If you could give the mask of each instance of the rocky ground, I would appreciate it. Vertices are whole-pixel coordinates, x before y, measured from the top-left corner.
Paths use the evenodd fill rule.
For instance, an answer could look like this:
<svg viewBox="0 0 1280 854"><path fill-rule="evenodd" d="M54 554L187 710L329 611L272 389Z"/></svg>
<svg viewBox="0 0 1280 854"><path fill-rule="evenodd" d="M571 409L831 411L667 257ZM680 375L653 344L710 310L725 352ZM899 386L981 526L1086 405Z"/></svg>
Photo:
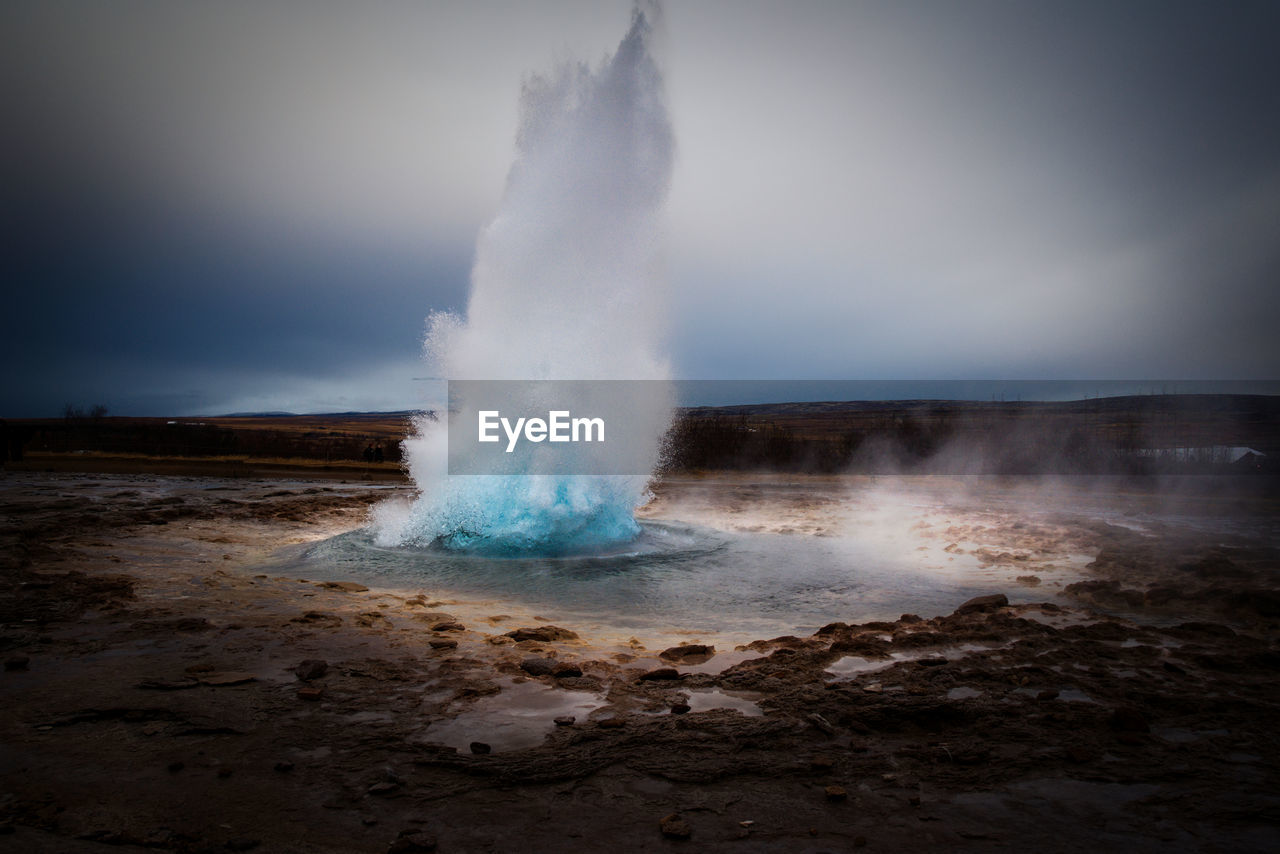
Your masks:
<svg viewBox="0 0 1280 854"><path fill-rule="evenodd" d="M947 614L851 625L834 621L811 636L766 639L731 649L708 640L661 649L605 643L535 614L450 598L440 591L386 590L256 571L277 548L351 529L391 486L23 474L0 478L0 850L31 852L175 851L372 852L992 850L1261 851L1280 848L1280 708L1276 548L1264 539L1182 524L1140 531L1090 520L1061 528L1097 558L1057 601L1035 602L1033 586L974 600ZM989 563L1012 563L1035 535L1012 521L987 536ZM729 513L753 493L739 484L717 505ZM821 512L808 514L802 533L822 534ZM1270 514L1265 499L1250 500L1248 512Z"/></svg>

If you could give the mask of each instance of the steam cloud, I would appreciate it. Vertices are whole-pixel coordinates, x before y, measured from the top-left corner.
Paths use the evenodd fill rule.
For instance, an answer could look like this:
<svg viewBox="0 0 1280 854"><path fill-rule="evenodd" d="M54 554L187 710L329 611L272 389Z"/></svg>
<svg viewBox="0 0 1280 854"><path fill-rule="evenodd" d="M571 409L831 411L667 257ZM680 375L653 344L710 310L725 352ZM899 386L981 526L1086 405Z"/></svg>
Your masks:
<svg viewBox="0 0 1280 854"><path fill-rule="evenodd" d="M672 169L674 144L660 74L649 50L654 10L637 8L618 50L596 70L582 63L562 65L549 75L531 77L523 88L516 154L500 209L479 237L466 319L444 312L430 316L424 350L434 376L459 380L667 380L670 372L663 354L666 300L660 262L663 211ZM410 508L382 505L375 514L380 543L431 545L503 554L564 553L630 539L640 531L632 513L647 497L647 476L559 476L534 474L453 478L448 473L444 424L423 416L405 445L406 458L420 494ZM669 405L646 415L648 423L632 426L656 465L661 437L672 416Z"/></svg>

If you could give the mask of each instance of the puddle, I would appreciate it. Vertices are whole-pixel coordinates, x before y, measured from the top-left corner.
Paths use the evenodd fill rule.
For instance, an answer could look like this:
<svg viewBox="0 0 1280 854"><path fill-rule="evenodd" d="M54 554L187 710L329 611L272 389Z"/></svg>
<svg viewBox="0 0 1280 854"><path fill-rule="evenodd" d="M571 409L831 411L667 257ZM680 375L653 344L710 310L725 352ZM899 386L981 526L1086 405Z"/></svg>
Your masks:
<svg viewBox="0 0 1280 854"><path fill-rule="evenodd" d="M946 695L947 699L954 700L970 699L982 696L984 692L968 687L963 686L950 689Z"/></svg>
<svg viewBox="0 0 1280 854"><path fill-rule="evenodd" d="M626 662L627 667L649 669L673 667L683 674L706 674L717 675L730 668L745 661L757 659L767 656L766 652L745 649L737 650L730 650L718 652L706 661L698 664L682 662L674 662L661 658L659 654L646 651L639 654L633 654Z"/></svg>
<svg viewBox="0 0 1280 854"><path fill-rule="evenodd" d="M717 689L690 691L688 702L691 712L698 712L716 709L728 709L738 711L747 716L763 716L764 712L753 699L749 699L750 695L741 693L737 694L729 694Z"/></svg>
<svg viewBox="0 0 1280 854"><path fill-rule="evenodd" d="M951 647L913 650L909 652L892 652L887 659L870 659L858 656L845 656L827 666L825 673L837 679L846 678L880 671L900 662L906 662L924 658L944 657L950 660L959 659L970 653L998 649L1009 644L996 644L988 645L973 643L967 643Z"/></svg>
<svg viewBox="0 0 1280 854"><path fill-rule="evenodd" d="M1068 702L1079 702L1095 704L1098 702L1091 697L1078 689L1060 689L1058 699Z"/></svg>
<svg viewBox="0 0 1280 854"><path fill-rule="evenodd" d="M1079 702L1084 703L1097 704L1097 701L1079 689L1071 688L1059 689L1057 699L1066 702ZM1022 695L1035 697L1041 692L1037 689L1025 688L1018 688L1011 693Z"/></svg>
<svg viewBox="0 0 1280 854"><path fill-rule="evenodd" d="M503 684L500 692L458 708L456 717L432 724L414 740L444 744L464 753L469 752L471 742L484 742L497 752L525 749L542 745L546 735L555 728L554 717L573 715L581 722L592 712L606 703L595 693L568 691L529 681Z"/></svg>
<svg viewBox="0 0 1280 854"><path fill-rule="evenodd" d="M688 673L697 673L718 674L731 667L744 661L762 657L767 654L752 650L732 650L724 652L719 652L707 661L697 665L683 664L676 665L681 672ZM670 663L656 658L659 663L654 666L674 666Z"/></svg>
<svg viewBox="0 0 1280 854"><path fill-rule="evenodd" d="M846 656L835 661L825 669L825 673L836 678L847 678L858 675L875 672L891 666L902 658L892 656L888 659L868 659L856 656Z"/></svg>
<svg viewBox="0 0 1280 854"><path fill-rule="evenodd" d="M1169 649L1173 649L1183 646L1180 642L1170 639L1163 639L1155 642L1139 640L1135 638L1128 638L1120 644L1120 648L1132 648L1148 646L1158 648Z"/></svg>

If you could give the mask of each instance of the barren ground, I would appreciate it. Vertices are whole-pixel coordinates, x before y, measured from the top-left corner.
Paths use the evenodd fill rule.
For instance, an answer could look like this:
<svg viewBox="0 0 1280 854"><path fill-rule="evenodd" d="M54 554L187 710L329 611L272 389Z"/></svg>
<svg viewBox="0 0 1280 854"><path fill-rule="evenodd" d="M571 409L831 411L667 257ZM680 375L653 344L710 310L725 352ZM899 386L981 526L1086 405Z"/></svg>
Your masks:
<svg viewBox="0 0 1280 854"><path fill-rule="evenodd" d="M1008 575L1010 605L998 596L956 610L851 626L837 613L817 634L704 650L598 638L514 603L479 602L436 590L359 589L261 572L276 549L358 527L371 504L400 487L316 481L267 481L24 473L0 475L0 655L0 850L29 852L208 851L335 852L1024 850L1265 851L1280 848L1278 577L1272 500L1220 491L1170 499L1159 490L1102 485L1056 517L1023 511L1052 504L1054 492L987 480L964 490L956 522L919 529L922 544L967 551L986 570ZM862 481L735 478L715 484L693 478L661 485L648 514L794 536L822 536L875 497ZM1039 602L1036 575L1050 591L1053 554L1092 554L1092 562ZM499 726L513 710L525 712L521 726ZM1146 519L1140 526L1113 523L1126 514Z"/></svg>

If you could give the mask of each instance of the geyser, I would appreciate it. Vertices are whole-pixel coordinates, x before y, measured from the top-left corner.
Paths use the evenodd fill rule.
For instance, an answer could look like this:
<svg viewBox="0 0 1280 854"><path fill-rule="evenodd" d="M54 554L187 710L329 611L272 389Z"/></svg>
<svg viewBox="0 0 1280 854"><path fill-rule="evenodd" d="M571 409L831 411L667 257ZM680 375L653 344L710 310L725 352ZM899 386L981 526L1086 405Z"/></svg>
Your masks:
<svg viewBox="0 0 1280 854"><path fill-rule="evenodd" d="M440 312L429 317L424 352L434 375L452 380L667 380L670 372L661 352L666 304L659 257L663 210L672 167L673 138L665 106L661 76L649 52L652 14L636 8L628 31L614 54L597 67L570 63L524 83L515 155L499 211L478 238L466 318ZM374 512L379 545L420 545L490 554L569 554L596 551L634 538L641 532L633 513L647 499L648 475L538 474L536 466L515 475L449 476L445 422L423 415L403 447L418 493L411 505L383 505ZM645 455L652 471L672 412L670 393L628 425L628 453ZM569 401L556 408L580 409Z"/></svg>

